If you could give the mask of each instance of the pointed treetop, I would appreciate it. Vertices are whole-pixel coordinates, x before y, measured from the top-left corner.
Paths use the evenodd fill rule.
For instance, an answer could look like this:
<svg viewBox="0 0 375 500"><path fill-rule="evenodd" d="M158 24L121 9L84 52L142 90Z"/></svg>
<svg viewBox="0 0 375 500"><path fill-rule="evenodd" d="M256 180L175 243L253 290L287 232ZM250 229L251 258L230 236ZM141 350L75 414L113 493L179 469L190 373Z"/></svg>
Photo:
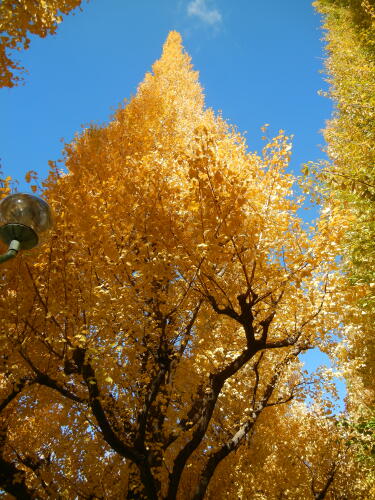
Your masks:
<svg viewBox="0 0 375 500"><path fill-rule="evenodd" d="M161 58L155 62L152 69L155 75L156 75L161 71L165 70L165 65L169 66L178 67L181 69L185 69L185 71L190 71L194 74L196 81L198 76L198 72L192 71L192 67L191 60L190 56L185 52L182 43L182 38L180 34L175 31L171 31L168 36L164 44Z"/></svg>
<svg viewBox="0 0 375 500"><path fill-rule="evenodd" d="M126 107L117 114L119 121L126 125L128 138L133 135L133 142L142 143L144 151L149 149L157 136L159 143L168 138L184 137L189 142L189 133L201 122L204 111L204 95L198 80L198 72L193 70L190 57L183 48L181 36L177 31L171 31L168 36L164 45L161 58L152 65L152 73L146 73L144 80L138 87L136 96L132 99Z"/></svg>
<svg viewBox="0 0 375 500"><path fill-rule="evenodd" d="M185 105L194 107L196 111L202 111L204 102L203 92L198 80L199 76L198 72L193 70L191 62L191 57L186 53L182 44L182 39L180 33L171 30L164 44L161 58L152 65L153 75L148 73L138 89L138 93L141 94L147 89L153 92L158 91L167 99L171 98L174 105L185 107L181 101L184 100Z"/></svg>
<svg viewBox="0 0 375 500"><path fill-rule="evenodd" d="M163 56L167 54L170 51L176 51L177 47L181 53L183 49L182 42L182 38L179 32L175 31L170 31L165 42L163 46Z"/></svg>

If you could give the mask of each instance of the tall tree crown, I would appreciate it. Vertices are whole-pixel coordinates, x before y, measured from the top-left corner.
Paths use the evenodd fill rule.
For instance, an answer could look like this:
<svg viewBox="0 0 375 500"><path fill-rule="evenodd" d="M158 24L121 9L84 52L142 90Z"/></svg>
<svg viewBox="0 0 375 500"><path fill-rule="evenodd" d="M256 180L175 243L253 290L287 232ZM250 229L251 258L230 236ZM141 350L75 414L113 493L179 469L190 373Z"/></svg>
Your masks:
<svg viewBox="0 0 375 500"><path fill-rule="evenodd" d="M313 347L330 348L331 334L340 332L341 280L335 259L337 250L336 235L340 230L334 219L324 215L314 228L306 229L297 214L302 201L293 197L294 178L287 170L292 145L282 131L266 144L261 154L249 153L242 136L203 105L203 93L177 33L170 33L162 55L128 104L118 110L109 125L87 128L65 147L65 171L53 168L43 190L55 212L56 228L43 248L25 255L5 268L0 288L2 425L1 464L10 480L0 476L1 486L14 495L13 479L17 479L17 495L51 498L66 490L67 498L121 498L200 499L209 494L212 477L232 462L226 459L250 441L259 421L272 422L272 412L304 397L311 381L301 372L298 354ZM322 466L316 491L321 491L332 482L331 459ZM310 490L308 478L296 492L303 498ZM255 479L243 491L256 492ZM236 463L240 469L246 468L246 458ZM309 456L319 454L313 446ZM223 492L229 485L222 481Z"/></svg>

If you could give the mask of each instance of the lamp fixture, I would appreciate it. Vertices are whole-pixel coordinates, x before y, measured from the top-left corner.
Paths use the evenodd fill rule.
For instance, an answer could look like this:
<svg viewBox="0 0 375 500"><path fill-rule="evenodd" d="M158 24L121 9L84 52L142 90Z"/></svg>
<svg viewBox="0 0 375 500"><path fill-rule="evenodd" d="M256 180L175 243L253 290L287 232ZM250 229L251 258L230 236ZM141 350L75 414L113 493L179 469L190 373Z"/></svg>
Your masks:
<svg viewBox="0 0 375 500"><path fill-rule="evenodd" d="M8 251L4 254L0 256L0 263L8 260L17 255L18 251L30 249L36 246L41 240L52 226L53 222L51 209L45 201L34 195L23 193L14 193L6 197L0 201L0 238L8 247Z"/></svg>

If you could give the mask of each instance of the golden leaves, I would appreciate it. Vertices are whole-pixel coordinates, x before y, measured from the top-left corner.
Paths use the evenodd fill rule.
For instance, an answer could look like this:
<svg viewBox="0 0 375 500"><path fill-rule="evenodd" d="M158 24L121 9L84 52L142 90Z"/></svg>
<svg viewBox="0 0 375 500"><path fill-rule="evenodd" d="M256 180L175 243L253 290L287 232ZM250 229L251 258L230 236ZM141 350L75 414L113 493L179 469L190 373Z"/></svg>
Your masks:
<svg viewBox="0 0 375 500"><path fill-rule="evenodd" d="M45 195L56 212L56 227L47 250L24 256L17 268L7 270L0 288L0 325L5 333L4 350L10 357L6 369L50 377L44 392L26 392L32 403L26 407L20 397L21 415L38 414L31 426L37 437L37 450L51 438L57 456L48 472L68 492L84 478L87 489L97 475L105 486L102 497L117 498L123 495L108 475L126 482L134 471L124 449L128 446L147 455L153 475L165 489L170 477L164 463L172 470L176 456L202 423L205 401L218 401L200 444L187 464L195 485L206 455L224 444L249 418L252 424L263 411L261 394L271 391L273 405L285 400L301 378L297 350L327 343L328 333L340 327L340 276L333 277L336 234L330 218L324 217L317 228L305 229L297 214L301 201L293 198L294 177L286 172L290 155L290 141L282 131L265 145L262 155L248 153L244 139L211 111L204 110L202 93L188 56L183 52L179 35L170 34L161 57L140 86L136 96L117 112L109 126L87 129L65 148L66 176L53 169L45 185ZM61 404L53 431L47 428L43 407L51 413ZM216 394L212 380L222 382L222 389ZM218 377L234 368L239 367L224 381ZM268 421L263 437L275 431ZM142 489L139 478L135 475L134 488ZM271 456L268 461L275 468L278 460ZM111 463L111 475L106 472L106 464ZM247 358L251 348L259 352Z"/></svg>
<svg viewBox="0 0 375 500"><path fill-rule="evenodd" d="M373 221L375 216L373 199L375 190L375 182L373 165L375 161L374 148L375 133L374 96L373 85L375 73L374 58L374 37L375 33L374 10L367 0L347 5L338 5L330 1L315 1L316 8L324 14L328 55L326 64L331 80L330 96L337 102L337 113L327 126L325 132L331 164L325 166L320 175L325 184L329 205L333 208L331 216L341 230L334 229L339 237L338 241L343 259L341 265L349 277L344 293L347 297L342 316L349 326L346 332L351 352L346 355L341 352L340 358L342 363L346 364L345 358L353 358L352 379L349 386L354 388L350 396L355 401L361 400L372 406L374 401L373 383L374 373L372 369L375 352L373 320L375 310L373 296L368 284L374 281L374 232ZM363 388L358 391L358 377L369 391ZM358 328L361 323L362 333L358 334ZM359 370L358 365L365 367Z"/></svg>
<svg viewBox="0 0 375 500"><path fill-rule="evenodd" d="M30 42L30 34L37 35L44 38L48 34L54 34L57 28L57 24L61 22L63 18L57 13L61 12L67 14L73 9L80 5L81 0L43 0L36 2L28 0L24 0L21 2L15 2L12 0L3 0L0 4L1 33L0 42L0 87L13 87L23 79L16 73L23 70L11 56L14 50L28 49Z"/></svg>

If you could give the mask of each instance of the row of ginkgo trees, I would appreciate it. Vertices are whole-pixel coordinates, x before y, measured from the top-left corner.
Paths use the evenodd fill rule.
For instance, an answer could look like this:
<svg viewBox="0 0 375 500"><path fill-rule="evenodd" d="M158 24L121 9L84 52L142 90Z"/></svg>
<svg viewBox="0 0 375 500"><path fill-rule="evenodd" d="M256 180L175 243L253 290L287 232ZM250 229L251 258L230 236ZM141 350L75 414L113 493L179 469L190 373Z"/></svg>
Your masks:
<svg viewBox="0 0 375 500"><path fill-rule="evenodd" d="M0 488L17 498L190 498L362 498L369 490L363 466L356 460L357 446L352 429L337 425L326 396L331 375L325 372L309 378L302 370L298 355L317 346L329 352L334 344L331 335L341 333L343 307L354 309L347 300L347 284L336 260L343 231L340 211L326 212L309 231L296 214L302 202L293 196L294 177L286 171L290 153L289 139L281 132L266 145L261 155L248 153L243 138L204 105L202 92L178 33L169 34L162 56L139 87L137 95L103 128L90 127L65 148L65 174L54 168L42 189L57 217L54 232L40 250L26 253L3 267L0 285L1 399ZM314 402L306 407L306 397Z"/></svg>
<svg viewBox="0 0 375 500"><path fill-rule="evenodd" d="M352 326L345 331L346 347L338 350L338 361L344 370L348 387L348 406L352 422L346 424L359 431L358 442L362 447L361 458L373 470L375 457L375 346L374 335L375 313L375 153L375 41L375 5L369 0L317 0L314 5L323 16L328 56L326 62L326 68L330 85L330 96L336 104L334 115L324 131L330 163L319 167L319 174L336 210L342 215L345 228L345 237L340 245L343 258L343 267L348 278L349 301L359 305L354 309L348 309L344 315L346 323ZM375 477L372 471L368 479L374 483Z"/></svg>

